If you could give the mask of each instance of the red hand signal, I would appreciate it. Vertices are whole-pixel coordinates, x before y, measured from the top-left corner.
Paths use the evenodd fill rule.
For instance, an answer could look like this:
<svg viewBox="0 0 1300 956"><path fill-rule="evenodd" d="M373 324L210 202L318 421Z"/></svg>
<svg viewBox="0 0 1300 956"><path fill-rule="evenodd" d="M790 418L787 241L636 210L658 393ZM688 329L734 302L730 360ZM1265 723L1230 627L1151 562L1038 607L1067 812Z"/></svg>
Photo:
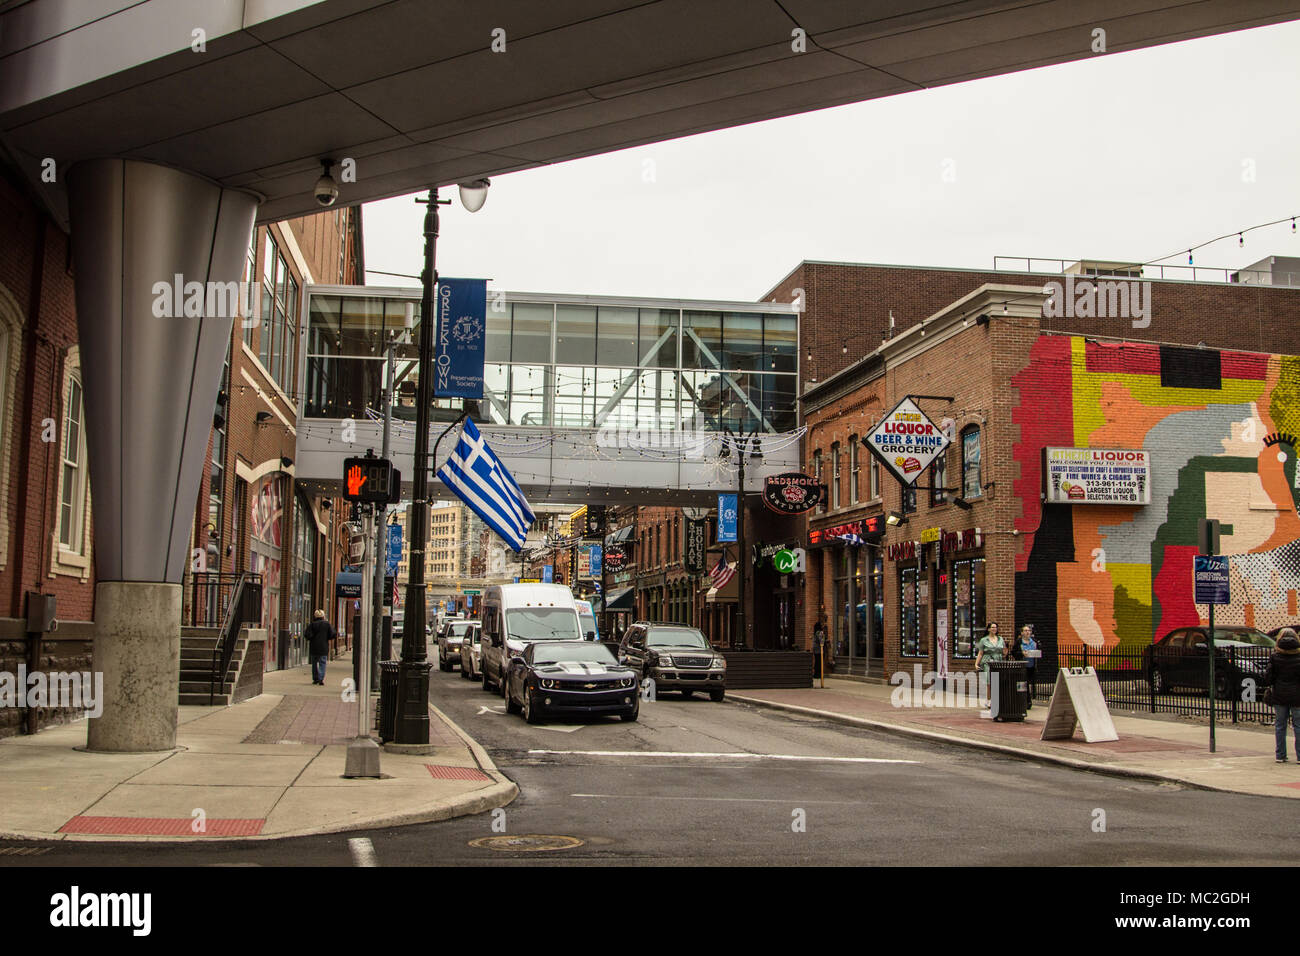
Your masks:
<svg viewBox="0 0 1300 956"><path fill-rule="evenodd" d="M360 494L362 486L367 479L362 475L362 470L359 466L353 465L348 472L347 477L348 495L355 496Z"/></svg>

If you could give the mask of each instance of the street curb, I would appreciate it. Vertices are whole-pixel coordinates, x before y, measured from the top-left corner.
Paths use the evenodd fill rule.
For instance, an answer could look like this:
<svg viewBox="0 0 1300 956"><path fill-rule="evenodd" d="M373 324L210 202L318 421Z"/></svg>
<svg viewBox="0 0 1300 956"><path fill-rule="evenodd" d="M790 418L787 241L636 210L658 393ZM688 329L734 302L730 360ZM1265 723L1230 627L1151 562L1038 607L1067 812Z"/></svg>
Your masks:
<svg viewBox="0 0 1300 956"><path fill-rule="evenodd" d="M1100 765L1062 755L1039 752L970 738L953 736L933 731L790 704L742 696L729 692L726 699L766 708L794 712L898 735L918 738L976 749L995 752L1030 760L1113 776L1157 782L1170 782L1204 791L1255 796L1273 796L1214 786L1176 776L1114 765Z"/></svg>
<svg viewBox="0 0 1300 956"><path fill-rule="evenodd" d="M175 843L194 844L256 842L405 826L473 815L506 806L519 795L518 786L507 778L496 766L484 748L437 707L430 703L430 707L465 744L481 770L494 781L491 785L440 802L436 805L419 810L393 814L331 826L307 828L300 830L240 837L75 834L16 831L0 831L0 840L88 842Z"/></svg>

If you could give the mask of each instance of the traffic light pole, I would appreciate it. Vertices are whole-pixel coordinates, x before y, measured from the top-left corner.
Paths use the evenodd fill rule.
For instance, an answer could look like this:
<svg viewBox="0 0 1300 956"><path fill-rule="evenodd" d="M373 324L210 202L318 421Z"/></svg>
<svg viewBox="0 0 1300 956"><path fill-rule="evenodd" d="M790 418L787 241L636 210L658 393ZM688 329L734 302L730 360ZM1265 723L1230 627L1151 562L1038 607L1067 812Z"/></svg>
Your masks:
<svg viewBox="0 0 1300 956"><path fill-rule="evenodd" d="M358 710L357 735L347 746L344 777L350 778L365 777L376 778L380 776L380 751L378 745L370 736L370 726L372 713L370 695L370 669L367 665L356 668L359 678L355 693ZM354 649L354 656L361 662L367 662L371 643L369 626L371 597L363 585L361 592L361 609L358 645ZM367 505L364 523L363 540L366 553L363 559L362 581L372 559L371 553L373 547L373 506Z"/></svg>

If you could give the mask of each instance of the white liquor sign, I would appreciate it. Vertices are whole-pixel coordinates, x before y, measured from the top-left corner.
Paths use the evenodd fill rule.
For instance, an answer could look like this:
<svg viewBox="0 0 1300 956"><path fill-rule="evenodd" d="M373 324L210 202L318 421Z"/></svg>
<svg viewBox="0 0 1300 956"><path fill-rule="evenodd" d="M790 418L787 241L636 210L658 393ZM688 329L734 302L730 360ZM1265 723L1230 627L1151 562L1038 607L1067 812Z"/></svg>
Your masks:
<svg viewBox="0 0 1300 956"><path fill-rule="evenodd" d="M905 398L877 425L866 435L864 441L870 451L905 485L913 485L921 474L950 444L950 438L928 418L910 398Z"/></svg>
<svg viewBox="0 0 1300 956"><path fill-rule="evenodd" d="M1049 448L1044 449L1044 500L1049 503L1083 504L1146 505L1150 503L1150 454L1145 450L1101 448Z"/></svg>

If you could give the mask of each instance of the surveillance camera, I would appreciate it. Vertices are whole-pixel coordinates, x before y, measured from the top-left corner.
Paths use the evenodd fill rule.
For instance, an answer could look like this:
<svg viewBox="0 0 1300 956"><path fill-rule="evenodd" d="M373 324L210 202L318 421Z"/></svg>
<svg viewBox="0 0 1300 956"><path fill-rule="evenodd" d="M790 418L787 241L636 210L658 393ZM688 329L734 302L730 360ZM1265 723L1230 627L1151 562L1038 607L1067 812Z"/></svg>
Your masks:
<svg viewBox="0 0 1300 956"><path fill-rule="evenodd" d="M327 207L335 202L339 194L338 188L330 173L333 164L333 160L322 160L323 174L317 181L314 190L315 198L319 205Z"/></svg>

